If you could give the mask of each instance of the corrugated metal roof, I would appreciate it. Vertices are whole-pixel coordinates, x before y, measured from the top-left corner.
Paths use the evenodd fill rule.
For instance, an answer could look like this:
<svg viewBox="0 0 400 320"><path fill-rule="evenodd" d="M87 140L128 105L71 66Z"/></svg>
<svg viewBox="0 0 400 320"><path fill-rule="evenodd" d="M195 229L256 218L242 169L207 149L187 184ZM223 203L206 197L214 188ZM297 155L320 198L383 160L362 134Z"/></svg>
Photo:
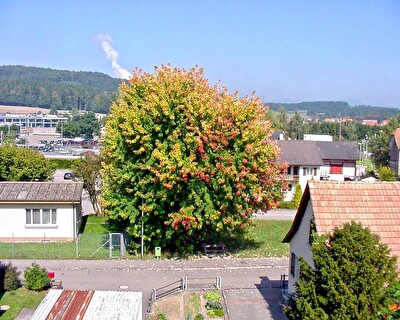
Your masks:
<svg viewBox="0 0 400 320"><path fill-rule="evenodd" d="M51 289L36 310L31 319L36 320L64 319L105 320L113 319L126 320L142 320L142 292L122 291L98 291L76 290L67 290Z"/></svg>
<svg viewBox="0 0 400 320"><path fill-rule="evenodd" d="M140 292L105 291L96 291L94 294L92 299L82 320L121 319L142 319L142 293Z"/></svg>
<svg viewBox="0 0 400 320"><path fill-rule="evenodd" d="M63 291L64 290L58 289L53 289L48 291L46 295L30 319L31 320L41 320L46 319L47 315L48 315L54 306L54 305L59 298Z"/></svg>
<svg viewBox="0 0 400 320"><path fill-rule="evenodd" d="M77 202L81 201L83 186L83 182L0 182L0 202Z"/></svg>

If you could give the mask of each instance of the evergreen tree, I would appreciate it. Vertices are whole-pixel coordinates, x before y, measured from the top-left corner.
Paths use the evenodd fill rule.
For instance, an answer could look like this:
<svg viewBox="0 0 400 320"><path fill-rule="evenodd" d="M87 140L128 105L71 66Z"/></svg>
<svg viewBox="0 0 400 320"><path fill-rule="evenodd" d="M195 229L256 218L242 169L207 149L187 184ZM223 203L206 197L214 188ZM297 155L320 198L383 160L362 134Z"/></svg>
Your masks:
<svg viewBox="0 0 400 320"><path fill-rule="evenodd" d="M327 236L315 237L312 246L314 269L301 258L300 277L296 284L296 292L289 300L288 304L285 308L285 313L288 319L376 319L378 312L386 303L389 288L397 279L396 264L396 257L391 256L389 248L379 242L379 237L357 223L345 223L342 228L335 228L332 235Z"/></svg>

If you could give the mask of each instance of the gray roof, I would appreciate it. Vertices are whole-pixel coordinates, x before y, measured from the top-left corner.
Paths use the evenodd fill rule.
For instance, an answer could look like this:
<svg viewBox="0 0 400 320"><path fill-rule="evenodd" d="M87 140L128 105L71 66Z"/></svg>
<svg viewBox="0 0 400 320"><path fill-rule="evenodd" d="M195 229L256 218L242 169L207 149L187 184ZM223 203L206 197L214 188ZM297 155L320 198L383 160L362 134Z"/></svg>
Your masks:
<svg viewBox="0 0 400 320"><path fill-rule="evenodd" d="M287 162L292 165L323 165L323 162L318 150L315 145L315 141L293 140L278 140L277 143L278 147L281 149L280 158L281 162Z"/></svg>
<svg viewBox="0 0 400 320"><path fill-rule="evenodd" d="M0 202L54 202L58 203L63 202L63 203L80 202L82 197L83 183L81 182L72 182L0 182Z"/></svg>
<svg viewBox="0 0 400 320"><path fill-rule="evenodd" d="M353 161L359 160L359 150L358 146L356 142L344 141L316 141L316 145L320 153L322 159L328 159L335 160L333 159L342 160L355 160Z"/></svg>
<svg viewBox="0 0 400 320"><path fill-rule="evenodd" d="M342 141L315 141L293 140L278 140L276 145L281 149L280 158L281 162L287 162L292 165L323 165L323 160L342 160L355 161L359 159L359 150L356 142Z"/></svg>

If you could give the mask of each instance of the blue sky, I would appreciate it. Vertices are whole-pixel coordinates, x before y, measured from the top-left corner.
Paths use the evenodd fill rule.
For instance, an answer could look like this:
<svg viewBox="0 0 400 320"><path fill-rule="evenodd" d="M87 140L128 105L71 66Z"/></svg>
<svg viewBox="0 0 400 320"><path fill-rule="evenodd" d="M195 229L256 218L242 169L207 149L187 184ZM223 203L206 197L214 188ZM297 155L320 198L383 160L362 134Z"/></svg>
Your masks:
<svg viewBox="0 0 400 320"><path fill-rule="evenodd" d="M204 68L205 74L212 84L220 81L232 92L238 91L243 97L254 92L266 102L291 102L333 100L348 101L351 105L364 104L386 107L400 107L400 0L368 0L262 1L243 0L239 1L189 1L132 1L19 0L0 0L0 65L21 65L80 71L100 71L117 78L137 67L152 73L154 66L170 63L176 67L189 68L198 65ZM108 50L108 60L104 50Z"/></svg>

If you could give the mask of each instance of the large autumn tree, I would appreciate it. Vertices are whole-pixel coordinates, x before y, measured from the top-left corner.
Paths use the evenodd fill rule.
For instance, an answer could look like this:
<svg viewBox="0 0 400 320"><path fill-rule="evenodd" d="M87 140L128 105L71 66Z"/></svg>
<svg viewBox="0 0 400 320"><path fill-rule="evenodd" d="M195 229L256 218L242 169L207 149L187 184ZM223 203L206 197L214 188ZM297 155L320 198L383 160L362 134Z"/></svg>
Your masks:
<svg viewBox="0 0 400 320"><path fill-rule="evenodd" d="M103 184L103 209L112 219L122 219L129 223L129 231L135 240L141 236L141 218L145 226L145 241L152 246L162 246L171 250L192 251L203 243L216 243L231 236L239 236L245 232L253 212L258 208L273 207L281 196L282 168L277 159L279 149L268 140L272 132L270 121L265 120L265 111L260 100L255 97L241 99L238 94L232 95L222 86L211 86L203 75L203 70L198 67L188 70L162 66L152 74L135 71L128 83L121 84L118 99L111 107L102 141L102 154L104 161L102 170Z"/></svg>
<svg viewBox="0 0 400 320"><path fill-rule="evenodd" d="M378 319L378 310L387 305L388 294L390 287L396 280L398 276L396 268L396 257L392 256L387 245L380 243L380 239L367 228L363 228L359 223L352 222L344 224L342 228L335 228L332 235L316 236L312 245L313 268L302 259L300 269L300 277L296 284L296 292L290 299L285 309L286 319Z"/></svg>

